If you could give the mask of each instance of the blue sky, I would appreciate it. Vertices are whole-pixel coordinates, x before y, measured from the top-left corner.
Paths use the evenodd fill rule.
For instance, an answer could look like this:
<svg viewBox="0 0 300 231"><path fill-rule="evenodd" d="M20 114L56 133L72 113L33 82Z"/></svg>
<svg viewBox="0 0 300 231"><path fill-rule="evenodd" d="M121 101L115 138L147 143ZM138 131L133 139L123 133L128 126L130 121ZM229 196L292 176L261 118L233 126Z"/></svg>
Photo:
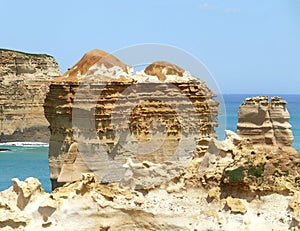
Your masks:
<svg viewBox="0 0 300 231"><path fill-rule="evenodd" d="M12 0L8 1L0 0L0 19L1 23L0 38L0 47L36 53L47 53L54 56L58 61L63 72L77 62L85 52L97 48L111 52L131 45L145 43L157 43L168 44L184 50L192 54L202 61L213 75L223 93L244 93L267 94L300 93L300 0L264 0L256 1L214 0L198 1L194 0L178 1L173 0L129 1L94 1L90 0L82 1L36 1L32 0L22 1Z"/></svg>

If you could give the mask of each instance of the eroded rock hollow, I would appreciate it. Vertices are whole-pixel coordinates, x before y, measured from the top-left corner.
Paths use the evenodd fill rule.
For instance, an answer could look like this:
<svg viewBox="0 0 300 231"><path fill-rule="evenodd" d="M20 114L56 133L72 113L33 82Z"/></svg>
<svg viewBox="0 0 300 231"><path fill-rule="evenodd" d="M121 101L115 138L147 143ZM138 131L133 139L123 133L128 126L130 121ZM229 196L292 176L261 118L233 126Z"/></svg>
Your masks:
<svg viewBox="0 0 300 231"><path fill-rule="evenodd" d="M94 50L84 55L82 59L63 75L52 81L44 105L46 117L50 124L51 135L49 153L49 160L53 189L62 183L81 179L81 172L95 171L103 181L120 180L125 172L123 166L128 158L135 162L149 161L153 163L162 163L168 161L177 161L190 158L192 151L203 147L197 143L200 138L207 137L215 137L214 129L217 125L218 103L214 99L215 95L202 81L176 65L166 62L155 62L146 67L143 71L135 73L133 68L123 63L115 57L101 50Z"/></svg>

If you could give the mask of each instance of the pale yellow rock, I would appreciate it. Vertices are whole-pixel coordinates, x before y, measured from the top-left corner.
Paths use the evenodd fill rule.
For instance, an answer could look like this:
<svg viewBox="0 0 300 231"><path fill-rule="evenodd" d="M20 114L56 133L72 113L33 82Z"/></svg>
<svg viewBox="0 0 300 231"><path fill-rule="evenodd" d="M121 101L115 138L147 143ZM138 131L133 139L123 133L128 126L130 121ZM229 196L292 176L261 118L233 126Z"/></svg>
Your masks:
<svg viewBox="0 0 300 231"><path fill-rule="evenodd" d="M233 213L239 213L244 214L248 211L247 210L245 206L241 200L237 198L227 197L226 199L226 203L227 205Z"/></svg>
<svg viewBox="0 0 300 231"><path fill-rule="evenodd" d="M40 194L44 193L43 189L41 188L41 184L38 179L30 177L25 180L25 182L23 182L16 178L12 179L13 183L13 189L17 195L18 196L17 201L17 205L19 209L23 210L29 202L31 198L31 196L37 193L41 193Z"/></svg>
<svg viewBox="0 0 300 231"><path fill-rule="evenodd" d="M289 202L289 207L293 210L294 214L294 217L296 221L300 223L300 192L298 191L296 192L295 193L293 197Z"/></svg>
<svg viewBox="0 0 300 231"><path fill-rule="evenodd" d="M173 182L172 181L167 184L166 191L169 193L177 193L181 192L185 190L185 185L183 180L180 181L175 183Z"/></svg>
<svg viewBox="0 0 300 231"><path fill-rule="evenodd" d="M218 222L221 222L221 220L218 214L215 210L214 210L205 209L201 211L201 213L209 217L211 217L216 218Z"/></svg>
<svg viewBox="0 0 300 231"><path fill-rule="evenodd" d="M216 187L213 188L208 191L208 199L213 200L213 199L218 200L220 200L220 194L221 196L220 188Z"/></svg>

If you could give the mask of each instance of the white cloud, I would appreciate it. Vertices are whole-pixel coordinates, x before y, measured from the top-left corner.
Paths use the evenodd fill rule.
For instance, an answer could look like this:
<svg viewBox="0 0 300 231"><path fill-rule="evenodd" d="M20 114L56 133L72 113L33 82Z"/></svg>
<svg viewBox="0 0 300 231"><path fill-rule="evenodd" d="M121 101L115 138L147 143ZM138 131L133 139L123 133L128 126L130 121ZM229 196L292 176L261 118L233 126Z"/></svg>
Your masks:
<svg viewBox="0 0 300 231"><path fill-rule="evenodd" d="M242 10L239 8L224 8L224 12L227 13L238 13Z"/></svg>
<svg viewBox="0 0 300 231"><path fill-rule="evenodd" d="M203 10L216 10L217 7L208 3L200 3L199 6L200 9Z"/></svg>

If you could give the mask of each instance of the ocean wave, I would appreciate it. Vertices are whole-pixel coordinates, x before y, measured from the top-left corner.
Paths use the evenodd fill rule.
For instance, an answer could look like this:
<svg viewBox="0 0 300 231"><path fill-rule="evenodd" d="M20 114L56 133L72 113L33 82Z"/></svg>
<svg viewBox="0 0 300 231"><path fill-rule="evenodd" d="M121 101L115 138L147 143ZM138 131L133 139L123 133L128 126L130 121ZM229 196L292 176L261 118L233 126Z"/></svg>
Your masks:
<svg viewBox="0 0 300 231"><path fill-rule="evenodd" d="M38 142L6 142L4 143L0 143L0 146L11 146L26 147L49 147L49 144L48 143Z"/></svg>

